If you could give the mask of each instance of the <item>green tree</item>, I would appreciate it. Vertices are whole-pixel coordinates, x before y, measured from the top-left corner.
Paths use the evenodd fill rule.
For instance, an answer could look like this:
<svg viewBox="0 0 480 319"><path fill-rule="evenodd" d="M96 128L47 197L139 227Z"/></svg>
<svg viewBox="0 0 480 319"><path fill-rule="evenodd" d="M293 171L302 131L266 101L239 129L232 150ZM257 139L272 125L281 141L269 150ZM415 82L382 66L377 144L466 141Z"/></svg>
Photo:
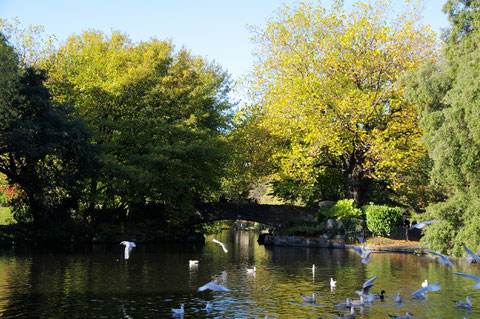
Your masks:
<svg viewBox="0 0 480 319"><path fill-rule="evenodd" d="M49 72L49 82L55 101L73 104L76 115L84 119L93 131L95 143L101 145L104 152L101 157L102 170L91 183L90 207L96 204L103 209L129 209L136 205L155 203L176 212L171 220L179 219L179 213L190 212L194 201L211 199L219 187L227 158L225 132L228 127L228 111L231 106L227 98L229 79L226 73L218 66L192 54L183 48L176 53L171 43L154 39L150 41L134 44L124 35L114 31L109 35L95 31L87 31L80 35L71 37L44 63Z"/></svg>
<svg viewBox="0 0 480 319"><path fill-rule="evenodd" d="M95 165L95 148L90 144L89 135L82 123L68 120L66 110L59 105L55 107L51 104L49 91L43 84L46 78L44 72L31 68L22 69L14 49L8 45L4 37L0 35L0 63L2 87L0 94L0 112L2 119L0 126L0 172L7 177L9 184L18 184L23 194L16 200L15 213L17 218L31 220L38 225L48 224L52 219L52 215L56 209L61 209L65 218L69 218L69 209L75 209L83 188L82 181L88 176L94 173Z"/></svg>
<svg viewBox="0 0 480 319"><path fill-rule="evenodd" d="M433 163L431 173L432 183L444 191L445 200L428 207L426 214L418 217L422 219L434 218L445 222L426 228L424 242L430 243L432 249L460 256L463 252L463 241L474 251L480 248L480 234L478 226L479 214L480 161L478 160L480 152L480 120L478 87L480 87L480 50L478 46L480 39L480 1L450 0L444 5L444 10L448 15L451 27L443 36L445 41L444 58L441 63L429 63L407 79L411 100L419 105L422 116L421 126L425 132L424 140Z"/></svg>
<svg viewBox="0 0 480 319"><path fill-rule="evenodd" d="M435 34L417 22L421 14L417 7L408 8L395 19L391 19L388 2L363 3L359 1L350 12L344 10L342 1L336 1L329 11L323 7L301 2L294 8L284 7L275 18L269 20L265 28L255 28L255 40L258 46L257 59L250 83L255 104L246 112L259 118L254 123L276 140L269 163L278 177L295 181L301 186L318 184L318 177L335 176L343 179L343 192L359 206L364 202L367 192L374 185L381 185L382 189L398 190L405 186L402 176L426 152L420 141L421 132L418 126L418 116L415 106L404 99L404 86L398 81L405 73L416 69L425 61L436 57ZM340 189L333 197L343 194ZM261 130L251 127L253 131Z"/></svg>

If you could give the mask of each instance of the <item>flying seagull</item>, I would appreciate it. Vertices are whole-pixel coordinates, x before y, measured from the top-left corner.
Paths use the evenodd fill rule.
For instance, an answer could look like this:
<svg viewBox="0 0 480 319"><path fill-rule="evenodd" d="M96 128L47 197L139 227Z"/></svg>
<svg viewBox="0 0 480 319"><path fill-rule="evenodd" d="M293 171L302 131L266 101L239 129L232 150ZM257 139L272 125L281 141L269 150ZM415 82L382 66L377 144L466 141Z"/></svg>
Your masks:
<svg viewBox="0 0 480 319"><path fill-rule="evenodd" d="M465 250L471 257L468 257L466 258L467 262L471 263L474 262L480 262L480 256L474 253L469 249L467 248L465 244L463 244L463 246Z"/></svg>
<svg viewBox="0 0 480 319"><path fill-rule="evenodd" d="M426 221L420 222L416 224L409 228L409 230L416 229L421 229L427 225L435 223L438 223L442 221L430 220L432 221Z"/></svg>
<svg viewBox="0 0 480 319"><path fill-rule="evenodd" d="M457 306L458 307L466 308L471 309L472 307L471 297L467 296L466 299L468 301L464 302L458 301L454 301L454 302Z"/></svg>
<svg viewBox="0 0 480 319"><path fill-rule="evenodd" d="M480 289L480 278L476 276L469 274L453 272L451 273L462 276L475 280L478 283L472 287L474 288L477 289Z"/></svg>
<svg viewBox="0 0 480 319"><path fill-rule="evenodd" d="M136 246L135 242L123 241L119 244L125 246L124 257L125 259L129 259L130 254L134 246L135 248Z"/></svg>
<svg viewBox="0 0 480 319"><path fill-rule="evenodd" d="M439 262L443 264L448 266L453 267L453 266L448 256L444 256L438 253L432 251L426 250L424 250L428 253L430 253L439 257L441 258L437 259Z"/></svg>
<svg viewBox="0 0 480 319"><path fill-rule="evenodd" d="M371 260L370 257L369 257L372 252L371 250L367 250L365 245L363 237L360 237L358 238L362 245L362 247L355 246L349 245L344 245L347 247L354 249L357 254L359 254L362 259L362 263L366 264Z"/></svg>
<svg viewBox="0 0 480 319"><path fill-rule="evenodd" d="M432 291L438 291L441 289L440 284L440 282L435 283L437 284L432 284L418 290L410 295L417 299L425 299L426 295L427 292Z"/></svg>
<svg viewBox="0 0 480 319"><path fill-rule="evenodd" d="M211 240L215 243L219 244L223 249L226 254L228 251L224 243L221 242L215 239Z"/></svg>
<svg viewBox="0 0 480 319"><path fill-rule="evenodd" d="M231 290L227 288L212 281L198 288L198 291L203 291L209 289L213 291L229 292Z"/></svg>

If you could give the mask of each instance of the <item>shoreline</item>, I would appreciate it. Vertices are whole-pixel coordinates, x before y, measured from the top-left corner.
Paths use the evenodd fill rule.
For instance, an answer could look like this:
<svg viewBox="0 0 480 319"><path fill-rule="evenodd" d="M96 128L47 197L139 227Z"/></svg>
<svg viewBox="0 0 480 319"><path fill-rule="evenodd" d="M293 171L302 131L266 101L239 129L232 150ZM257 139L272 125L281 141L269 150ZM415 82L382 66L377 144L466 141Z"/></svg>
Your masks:
<svg viewBox="0 0 480 319"><path fill-rule="evenodd" d="M263 244L271 246L303 247L310 248L332 248L349 249L348 245L340 240L333 240L321 238L308 238L293 236L283 236L266 234L263 238ZM366 245L366 248L375 252L390 252L411 253L415 253L419 250L423 250L418 243L410 245L392 245L372 246Z"/></svg>

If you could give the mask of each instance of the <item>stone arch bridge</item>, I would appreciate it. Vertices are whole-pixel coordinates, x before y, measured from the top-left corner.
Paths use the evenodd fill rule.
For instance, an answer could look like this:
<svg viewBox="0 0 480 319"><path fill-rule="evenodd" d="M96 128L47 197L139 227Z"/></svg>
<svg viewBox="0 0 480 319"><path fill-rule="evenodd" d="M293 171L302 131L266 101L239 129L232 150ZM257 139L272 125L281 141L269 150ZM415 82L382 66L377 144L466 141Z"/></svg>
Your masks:
<svg viewBox="0 0 480 319"><path fill-rule="evenodd" d="M280 227L290 222L309 221L315 221L317 213L315 209L290 205L268 205L252 203L242 203L220 202L218 203L204 203L197 205L195 214L188 221L189 225L194 225L213 221L229 219L234 220L242 220L253 221L276 227Z"/></svg>

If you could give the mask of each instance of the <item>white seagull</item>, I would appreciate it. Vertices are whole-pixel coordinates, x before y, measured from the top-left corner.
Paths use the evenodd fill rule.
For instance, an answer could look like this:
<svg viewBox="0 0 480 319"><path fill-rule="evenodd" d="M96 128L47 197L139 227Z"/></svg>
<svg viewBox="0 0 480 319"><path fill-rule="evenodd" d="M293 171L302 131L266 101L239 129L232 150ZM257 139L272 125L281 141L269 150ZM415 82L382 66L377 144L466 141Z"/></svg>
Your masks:
<svg viewBox="0 0 480 319"><path fill-rule="evenodd" d="M391 318L398 319L411 319L413 314L409 312L408 313L407 311L405 316L398 316L390 315L389 313L389 317Z"/></svg>
<svg viewBox="0 0 480 319"><path fill-rule="evenodd" d="M453 272L451 273L462 276L475 280L478 283L472 287L474 288L477 289L480 289L480 278L476 276L469 274Z"/></svg>
<svg viewBox="0 0 480 319"><path fill-rule="evenodd" d="M198 291L203 291L209 289L213 291L218 291L227 292L231 291L231 290L227 288L212 281L198 288Z"/></svg>
<svg viewBox="0 0 480 319"><path fill-rule="evenodd" d="M373 302L374 298L375 300L375 296L374 294L370 294L370 289L373 285L374 280L375 282L376 277L373 277L365 282L362 287L362 291L355 291L356 294L360 296L360 299L362 303L368 303Z"/></svg>
<svg viewBox="0 0 480 319"><path fill-rule="evenodd" d="M454 302L457 306L458 307L468 308L468 309L472 308L471 296L467 296L466 299L468 301L464 302L458 301L454 301Z"/></svg>
<svg viewBox="0 0 480 319"><path fill-rule="evenodd" d="M189 260L189 267L192 268L198 266L199 261L197 260Z"/></svg>
<svg viewBox="0 0 480 319"><path fill-rule="evenodd" d="M181 304L181 305L180 309L171 308L173 309L171 309L175 316L176 315L183 315L184 313L184 304Z"/></svg>
<svg viewBox="0 0 480 319"><path fill-rule="evenodd" d="M332 277L330 280L330 286L331 288L335 288L336 286L336 282L338 281L334 281Z"/></svg>
<svg viewBox="0 0 480 319"><path fill-rule="evenodd" d="M463 244L463 246L465 250L471 257L468 257L466 258L467 262L471 263L474 262L480 262L480 256L474 253L469 249L467 248L465 244Z"/></svg>
<svg viewBox="0 0 480 319"><path fill-rule="evenodd" d="M448 256L445 256L435 252L427 250L424 250L428 253L430 253L439 257L441 257L440 258L436 260L443 264L448 266L453 267L453 265L450 260Z"/></svg>
<svg viewBox="0 0 480 319"><path fill-rule="evenodd" d="M221 242L215 239L211 240L215 243L219 244L223 249L226 254L228 251L224 243Z"/></svg>
<svg viewBox="0 0 480 319"><path fill-rule="evenodd" d="M434 223L438 223L442 221L430 220L432 221L426 221L420 222L410 227L409 230L416 229L421 229L427 225Z"/></svg>
<svg viewBox="0 0 480 319"><path fill-rule="evenodd" d="M316 301L317 294L315 293L314 292L312 296L308 296L301 294L300 295L303 299L305 302L310 303L315 303Z"/></svg>
<svg viewBox="0 0 480 319"><path fill-rule="evenodd" d="M358 238L362 245L362 247L355 246L351 245L345 245L345 247L348 247L354 249L357 254L359 254L362 259L362 263L366 264L371 260L370 257L369 257L372 252L371 250L367 250L365 245L363 237L360 237Z"/></svg>
<svg viewBox="0 0 480 319"><path fill-rule="evenodd" d="M395 298L395 302L398 303L402 303L402 299L400 295L400 293L397 293L396 297Z"/></svg>
<svg viewBox="0 0 480 319"><path fill-rule="evenodd" d="M129 259L130 254L134 246L135 248L136 246L135 242L123 241L119 244L125 246L124 257L125 259Z"/></svg>
<svg viewBox="0 0 480 319"><path fill-rule="evenodd" d="M411 294L415 299L425 299L426 295L427 292L432 291L438 291L441 289L440 284L440 282L435 283L437 284L432 284L418 290Z"/></svg>

